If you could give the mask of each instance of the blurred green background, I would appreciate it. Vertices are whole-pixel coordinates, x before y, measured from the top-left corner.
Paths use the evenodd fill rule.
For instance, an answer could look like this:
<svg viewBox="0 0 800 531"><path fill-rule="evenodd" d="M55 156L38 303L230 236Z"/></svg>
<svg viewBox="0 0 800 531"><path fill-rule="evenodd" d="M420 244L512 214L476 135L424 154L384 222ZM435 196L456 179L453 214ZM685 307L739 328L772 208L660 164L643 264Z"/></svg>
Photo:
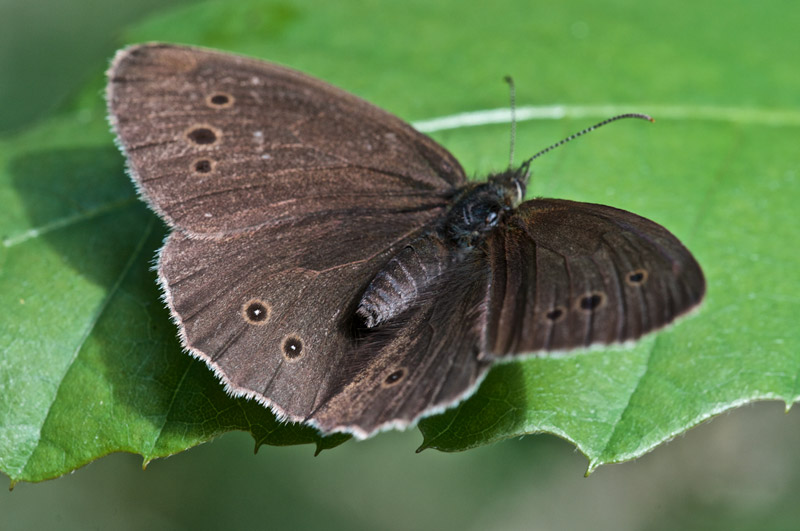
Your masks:
<svg viewBox="0 0 800 531"><path fill-rule="evenodd" d="M387 94L386 86L447 96L374 100L409 119L424 119L461 111L503 107L506 94L499 77L510 72L518 79L520 104L636 104L640 103L798 108L798 68L777 64L773 76L752 75L752 67L772 62L771 48L787 58L798 45L792 29L800 11L793 2L707 2L687 10L668 2L567 2L556 5L508 0L491 6L479 2L441 3L423 9L414 1L408 13L426 13L387 32L384 5L378 1L337 2L338 17L325 16L317 2L217 2L199 7L188 1L0 0L0 100L6 103L0 117L0 136L10 138L52 116L65 115L101 97L102 73L114 50L129 41L156 38L260 53L274 45L270 58L317 72L365 96ZM584 479L586 460L567 443L549 435L530 436L459 454L412 453L421 438L418 432L388 433L362 443L350 443L314 458L311 447L264 448L253 457L251 437L237 432L140 470L141 458L123 454L103 458L66 477L36 485L18 484L13 492L0 494L0 529L168 529L195 528L464 529L797 529L800 516L795 497L800 483L800 426L797 411L785 415L782 402L743 407L695 429L634 462L603 467ZM506 158L507 128L498 128L496 151L490 161L474 153L467 171L485 170ZM197 7L211 21L223 10L219 28L207 23L195 31L179 24L183 14ZM486 30L479 36L448 39L441 31L457 33L477 20ZM406 84L402 68L413 61L416 86ZM477 56L495 69L473 68ZM350 46L373 38L374 48ZM331 55L342 69L331 68Z"/></svg>
<svg viewBox="0 0 800 531"><path fill-rule="evenodd" d="M418 432L388 433L362 443L350 443L314 458L312 447L264 447L253 457L251 436L237 432L170 458L153 462L142 472L140 458L122 453L103 458L67 476L40 484L18 484L12 493L0 493L2 530L33 529L343 529L563 530L567 529L638 530L712 529L795 530L800 517L796 496L800 485L800 460L797 449L800 438L800 416L796 411L787 416L779 403L745 407L699 427L634 462L602 467L585 479L586 460L570 444L548 435L530 436L462 453L446 454L430 450L417 455L411 450L421 441Z"/></svg>

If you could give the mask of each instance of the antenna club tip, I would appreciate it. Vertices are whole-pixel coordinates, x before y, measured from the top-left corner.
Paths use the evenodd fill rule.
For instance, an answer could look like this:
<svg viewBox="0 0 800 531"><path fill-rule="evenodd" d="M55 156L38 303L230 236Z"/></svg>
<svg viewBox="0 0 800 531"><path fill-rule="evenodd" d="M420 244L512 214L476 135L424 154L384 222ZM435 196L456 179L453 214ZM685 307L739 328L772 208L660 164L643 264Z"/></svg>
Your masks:
<svg viewBox="0 0 800 531"><path fill-rule="evenodd" d="M654 123L656 122L655 118L648 116L647 118L649 122Z"/></svg>

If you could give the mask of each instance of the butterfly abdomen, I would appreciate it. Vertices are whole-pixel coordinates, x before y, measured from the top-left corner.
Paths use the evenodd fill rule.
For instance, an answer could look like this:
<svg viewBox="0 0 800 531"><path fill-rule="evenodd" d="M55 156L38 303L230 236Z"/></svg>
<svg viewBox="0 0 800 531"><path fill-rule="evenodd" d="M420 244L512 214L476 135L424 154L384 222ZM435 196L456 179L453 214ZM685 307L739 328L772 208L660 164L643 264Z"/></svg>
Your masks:
<svg viewBox="0 0 800 531"><path fill-rule="evenodd" d="M444 243L436 233L432 232L418 238L399 251L373 279L361 299L357 313L363 320L363 324L368 328L373 328L400 314L411 306L426 290L437 277L442 274L449 253Z"/></svg>

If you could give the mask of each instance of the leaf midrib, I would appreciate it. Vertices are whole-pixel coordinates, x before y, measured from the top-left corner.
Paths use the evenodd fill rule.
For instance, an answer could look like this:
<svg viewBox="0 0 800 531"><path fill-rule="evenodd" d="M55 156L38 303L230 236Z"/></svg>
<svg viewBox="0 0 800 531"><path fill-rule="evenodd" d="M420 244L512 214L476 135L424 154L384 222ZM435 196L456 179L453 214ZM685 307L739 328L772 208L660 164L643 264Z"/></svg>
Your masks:
<svg viewBox="0 0 800 531"><path fill-rule="evenodd" d="M3 247L10 248L22 244L29 240L43 236L50 232L62 229L123 208L130 204L134 203L138 198L131 196L126 198L103 203L94 208L86 210L70 215L55 219L37 227L33 227L15 235L8 237L3 240Z"/></svg>

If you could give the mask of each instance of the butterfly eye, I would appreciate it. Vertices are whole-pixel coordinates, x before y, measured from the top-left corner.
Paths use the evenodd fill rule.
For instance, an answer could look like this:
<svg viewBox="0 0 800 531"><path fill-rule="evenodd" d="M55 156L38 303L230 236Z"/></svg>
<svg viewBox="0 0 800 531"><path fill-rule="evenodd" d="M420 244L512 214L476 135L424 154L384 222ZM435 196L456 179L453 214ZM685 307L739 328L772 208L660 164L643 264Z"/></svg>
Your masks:
<svg viewBox="0 0 800 531"><path fill-rule="evenodd" d="M484 219L484 230L488 228L493 228L499 223L500 219L500 213L505 209L503 205L499 204L495 204L488 207L489 210Z"/></svg>

